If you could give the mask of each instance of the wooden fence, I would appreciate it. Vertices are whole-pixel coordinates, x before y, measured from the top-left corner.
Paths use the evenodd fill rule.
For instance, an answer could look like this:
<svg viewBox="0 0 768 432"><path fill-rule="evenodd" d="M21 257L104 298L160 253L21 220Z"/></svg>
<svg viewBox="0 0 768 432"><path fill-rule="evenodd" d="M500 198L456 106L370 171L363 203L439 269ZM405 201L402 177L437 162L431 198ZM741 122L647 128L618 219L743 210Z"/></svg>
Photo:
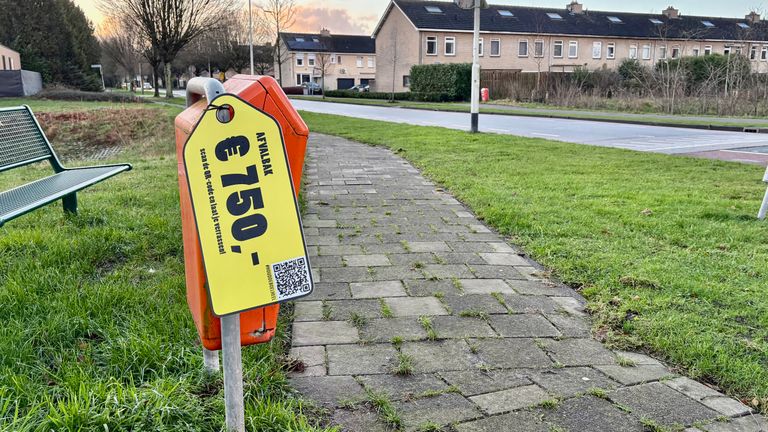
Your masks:
<svg viewBox="0 0 768 432"><path fill-rule="evenodd" d="M481 70L481 87L489 89L490 99L509 99L521 101L537 100L543 98L545 94L552 86L556 86L562 83L569 74L561 72L522 72L519 70Z"/></svg>

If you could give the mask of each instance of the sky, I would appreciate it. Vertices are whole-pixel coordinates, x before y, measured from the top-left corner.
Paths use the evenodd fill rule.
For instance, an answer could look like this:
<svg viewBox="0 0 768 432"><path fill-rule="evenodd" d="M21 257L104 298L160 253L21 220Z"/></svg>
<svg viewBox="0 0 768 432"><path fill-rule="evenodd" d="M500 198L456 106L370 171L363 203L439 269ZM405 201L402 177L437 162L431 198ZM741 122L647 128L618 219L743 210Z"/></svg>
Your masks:
<svg viewBox="0 0 768 432"><path fill-rule="evenodd" d="M297 0L297 15L296 22L290 30L297 32L317 32L323 27L329 28L334 33L359 34L370 34L390 0ZM729 1L715 0L645 0L641 1L595 0L581 0L586 9L649 13L658 13L671 4L680 10L681 14L711 16L742 17L752 10L756 10L768 15L765 11L768 0L733 0ZM523 6L534 6L563 8L571 0L489 0L493 4L503 4ZM97 0L74 0L84 11L97 27L103 18L95 5Z"/></svg>

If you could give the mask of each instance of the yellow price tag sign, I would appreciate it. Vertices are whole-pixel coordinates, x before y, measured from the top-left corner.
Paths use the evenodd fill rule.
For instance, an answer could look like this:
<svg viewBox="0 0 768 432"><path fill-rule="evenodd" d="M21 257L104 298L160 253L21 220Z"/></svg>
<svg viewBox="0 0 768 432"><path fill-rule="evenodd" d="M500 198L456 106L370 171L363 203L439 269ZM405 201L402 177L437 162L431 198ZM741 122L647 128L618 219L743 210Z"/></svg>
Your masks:
<svg viewBox="0 0 768 432"><path fill-rule="evenodd" d="M214 315L221 316L236 313L305 296L311 293L313 285L281 127L274 118L233 95L226 94L213 99L184 146L184 161L208 284L208 290Z"/></svg>

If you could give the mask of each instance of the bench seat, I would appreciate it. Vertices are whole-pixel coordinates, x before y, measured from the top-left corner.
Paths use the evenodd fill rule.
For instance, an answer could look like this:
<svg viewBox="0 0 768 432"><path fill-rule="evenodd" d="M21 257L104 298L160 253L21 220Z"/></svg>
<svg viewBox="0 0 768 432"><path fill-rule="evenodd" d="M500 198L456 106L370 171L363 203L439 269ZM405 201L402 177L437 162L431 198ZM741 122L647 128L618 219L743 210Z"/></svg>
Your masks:
<svg viewBox="0 0 768 432"><path fill-rule="evenodd" d="M122 172L130 170L130 165L114 165L89 168L69 169L51 176L0 193L0 226L17 217L88 187Z"/></svg>

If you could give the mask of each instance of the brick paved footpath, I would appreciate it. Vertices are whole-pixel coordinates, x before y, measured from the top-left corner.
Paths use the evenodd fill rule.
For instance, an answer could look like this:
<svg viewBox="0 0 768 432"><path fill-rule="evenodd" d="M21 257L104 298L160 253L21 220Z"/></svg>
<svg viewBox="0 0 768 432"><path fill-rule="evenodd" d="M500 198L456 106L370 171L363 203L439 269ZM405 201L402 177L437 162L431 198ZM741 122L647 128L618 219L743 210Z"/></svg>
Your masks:
<svg viewBox="0 0 768 432"><path fill-rule="evenodd" d="M676 375L660 362L641 354L610 351L591 338L588 318L583 311L584 300L570 288L548 281L538 265L481 223L467 208L420 175L418 170L390 151L328 136L312 136L306 169L308 209L303 221L316 283L316 293L296 303L291 355L305 364L304 372L291 374L291 383L303 397L329 410L333 423L349 431L373 432L389 430L370 402L372 394L386 395L406 431L425 430L501 431L645 431L650 424L678 430L718 432L768 430L766 421L738 402L692 380Z"/></svg>

